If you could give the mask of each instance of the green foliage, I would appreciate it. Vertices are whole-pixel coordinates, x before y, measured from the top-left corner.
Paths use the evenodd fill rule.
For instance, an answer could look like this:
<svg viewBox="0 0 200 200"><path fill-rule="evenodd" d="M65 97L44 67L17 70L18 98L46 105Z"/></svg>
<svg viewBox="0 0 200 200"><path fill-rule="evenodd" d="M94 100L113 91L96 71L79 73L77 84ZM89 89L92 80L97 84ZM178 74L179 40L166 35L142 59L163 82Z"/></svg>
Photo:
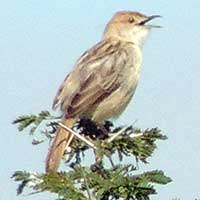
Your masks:
<svg viewBox="0 0 200 200"><path fill-rule="evenodd" d="M23 131L26 128L31 125L33 125L30 131L30 133L34 133L34 132L39 125L40 125L43 120L52 119L55 117L52 117L48 111L42 111L37 115L25 115L18 117L15 121L14 119L13 124L18 124L18 129L19 131Z"/></svg>
<svg viewBox="0 0 200 200"><path fill-rule="evenodd" d="M114 167L107 169L103 167L94 170L88 167L77 166L71 170L67 172L56 173L46 174L37 175L25 172L17 172L13 175L14 181L22 181L18 188L18 195L22 192L25 186L31 187L35 192L40 192L47 191L58 194L58 199L88 199L86 196L87 190L90 190L92 198L98 200L111 198L116 199L122 198L125 199L149 199L149 194L157 194L152 184L155 183L161 184L165 184L170 183L171 179L165 176L162 171L155 171L147 172L142 174L134 175L133 171L135 171L131 165L127 166L118 165Z"/></svg>
<svg viewBox="0 0 200 200"><path fill-rule="evenodd" d="M110 122L106 122L104 125L104 131L88 119L81 119L74 127L75 131L83 135L95 145L97 149L94 151L91 147L87 146L84 142L78 139L74 139L72 145L71 144L72 150L70 157L65 164L69 167L64 172L56 173L41 174L23 171L18 171L13 174L12 178L20 183L17 190L18 195L22 193L25 187L31 188L34 194L35 193L47 191L57 194L58 196L57 200L77 199L84 200L89 200L93 199L100 200L121 199L132 200L146 200L150 199L150 195L156 194L154 184L166 184L172 181L170 178L164 175L163 171L155 170L138 174L136 165L140 162L147 163L147 159L152 156L153 152L157 147L155 142L158 140L163 140L167 139L158 128L155 128L143 130L134 128L132 126L126 127L120 127L114 128L114 125ZM29 128L29 127L36 127L34 132L43 121L47 120L47 125L42 133L49 139L54 136L57 126L55 120L59 117L54 117L47 111L43 111L38 115L22 116L13 122L18 125L20 131ZM85 167L83 164L84 155L89 153L88 150L94 154L94 162L91 158ZM130 164L122 164L123 159L129 157L130 157ZM36 141L35 145L41 143ZM30 133L32 134L32 128L31 128ZM136 163L134 161L136 157Z"/></svg>
<svg viewBox="0 0 200 200"><path fill-rule="evenodd" d="M20 116L15 120L12 122L13 124L18 126L19 133L25 130L29 129L29 134L32 135L35 133L38 128L43 122L43 121L47 121L60 119L60 117L52 116L49 111L42 111L37 115L24 115ZM41 132L44 137L45 135L47 139L52 139L52 134L56 133L55 132L55 128L50 122L50 124L46 124L46 129ZM40 144L40 143L44 142L44 140L40 140L33 138L32 143L34 145ZM49 129L51 126L52 130Z"/></svg>

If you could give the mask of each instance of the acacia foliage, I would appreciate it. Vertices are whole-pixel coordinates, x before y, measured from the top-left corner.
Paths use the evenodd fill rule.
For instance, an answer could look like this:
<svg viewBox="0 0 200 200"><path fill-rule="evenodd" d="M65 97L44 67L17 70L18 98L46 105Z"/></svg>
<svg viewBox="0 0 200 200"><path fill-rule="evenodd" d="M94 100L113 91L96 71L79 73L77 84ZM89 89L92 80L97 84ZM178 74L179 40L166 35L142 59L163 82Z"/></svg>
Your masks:
<svg viewBox="0 0 200 200"><path fill-rule="evenodd" d="M25 188L31 189L33 193L44 192L46 191L57 194L57 200L92 200L115 200L120 199L129 200L146 200L150 199L150 195L156 194L155 184L166 184L172 181L160 170L156 170L140 173L138 171L138 166L140 162L147 164L148 158L152 156L157 147L156 140L163 140L167 139L158 128L154 128L143 130L131 126L125 127L116 127L109 121L105 122L103 129L88 119L80 119L73 127L74 130L92 142L96 146L96 151L79 139L74 139L71 146L72 151L65 161L67 167L56 173L41 173L25 171L16 171L11 177L19 183L17 190L17 194L22 194ZM37 115L28 115L17 118L13 123L17 125L20 132L26 130L33 136L32 144L36 145L40 144L46 140L52 140L55 135L57 127L57 121L59 121L59 117L52 116L49 111L43 111ZM91 157L92 152L94 159L89 159L85 165L84 158ZM127 164L127 158L131 161ZM115 138L116 133L118 136Z"/></svg>

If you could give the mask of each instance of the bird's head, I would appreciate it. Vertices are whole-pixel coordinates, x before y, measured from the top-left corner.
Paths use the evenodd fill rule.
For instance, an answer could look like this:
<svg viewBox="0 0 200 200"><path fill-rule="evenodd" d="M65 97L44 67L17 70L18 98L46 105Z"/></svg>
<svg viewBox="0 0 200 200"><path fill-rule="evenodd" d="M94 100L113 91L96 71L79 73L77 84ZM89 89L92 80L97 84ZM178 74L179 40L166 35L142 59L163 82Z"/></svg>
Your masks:
<svg viewBox="0 0 200 200"><path fill-rule="evenodd" d="M146 22L148 22L155 18L160 17L159 15L155 15L149 16L149 17L138 12L128 11L121 11L116 13L107 25L104 34L104 38L114 37L119 39L122 40L135 43L137 45L141 46L147 37L151 29L155 27L161 27L159 26L151 25Z"/></svg>

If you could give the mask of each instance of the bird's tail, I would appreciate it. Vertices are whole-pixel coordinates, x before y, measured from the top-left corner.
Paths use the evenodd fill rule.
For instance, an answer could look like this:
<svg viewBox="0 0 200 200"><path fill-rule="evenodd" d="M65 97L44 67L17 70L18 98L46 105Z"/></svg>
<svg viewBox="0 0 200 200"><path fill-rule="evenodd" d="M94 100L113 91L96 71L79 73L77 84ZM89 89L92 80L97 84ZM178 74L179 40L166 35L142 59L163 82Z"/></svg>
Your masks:
<svg viewBox="0 0 200 200"><path fill-rule="evenodd" d="M57 171L58 168L62 157L66 148L69 146L74 136L62 128L60 127L59 127L56 133L56 135L52 144L49 150L46 161L46 172L53 172ZM74 118L68 118L70 119L66 119L62 120L62 123L69 128L72 128L77 119Z"/></svg>

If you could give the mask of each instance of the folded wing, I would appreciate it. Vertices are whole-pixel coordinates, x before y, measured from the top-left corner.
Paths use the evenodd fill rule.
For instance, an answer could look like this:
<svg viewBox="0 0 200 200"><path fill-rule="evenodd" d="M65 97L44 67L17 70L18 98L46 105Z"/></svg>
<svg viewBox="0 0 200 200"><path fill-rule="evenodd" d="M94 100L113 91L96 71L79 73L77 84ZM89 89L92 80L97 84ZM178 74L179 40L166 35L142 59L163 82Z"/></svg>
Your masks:
<svg viewBox="0 0 200 200"><path fill-rule="evenodd" d="M127 54L122 50L120 41L103 40L92 48L83 54L80 58L76 64L74 69L66 78L63 83L60 87L56 96L53 104L53 108L60 106L62 111L64 112L67 117L71 117L83 114L92 109L107 97L120 86L122 79L122 70L126 62L126 58Z"/></svg>

